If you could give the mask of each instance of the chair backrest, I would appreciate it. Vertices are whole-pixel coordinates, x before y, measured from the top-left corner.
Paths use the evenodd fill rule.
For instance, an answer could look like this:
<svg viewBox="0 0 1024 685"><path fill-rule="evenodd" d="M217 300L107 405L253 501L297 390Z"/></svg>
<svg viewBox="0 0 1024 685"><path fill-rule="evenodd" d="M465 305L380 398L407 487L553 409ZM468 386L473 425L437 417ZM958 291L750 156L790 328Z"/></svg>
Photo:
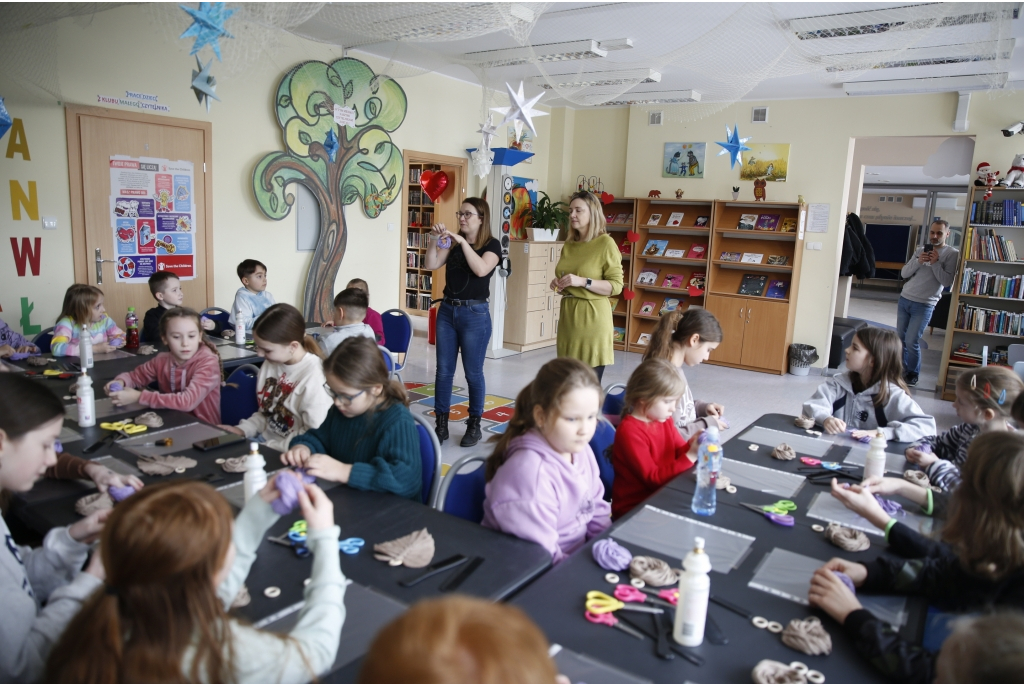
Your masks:
<svg viewBox="0 0 1024 685"><path fill-rule="evenodd" d="M594 453L599 469L599 475L605 490L605 499L610 501L613 481L614 481L614 470L610 457L610 450L615 440L615 428L606 419L602 418L598 420L597 429L589 444Z"/></svg>
<svg viewBox="0 0 1024 685"><path fill-rule="evenodd" d="M468 455L454 462L445 476L435 498L434 508L454 516L480 524L484 515L483 507L486 483L484 462L488 459L486 455ZM479 461L479 467L469 473L460 473L467 465Z"/></svg>
<svg viewBox="0 0 1024 685"><path fill-rule="evenodd" d="M382 354L382 356L390 377L394 377L396 366L394 359L389 349L383 346L378 344L378 347Z"/></svg>
<svg viewBox="0 0 1024 685"><path fill-rule="evenodd" d="M602 409L602 412L613 426L617 426L620 419L624 401L624 396L626 385L621 383L611 384L604 388L604 393L605 397Z"/></svg>
<svg viewBox="0 0 1024 685"><path fill-rule="evenodd" d="M218 307L209 307L200 312L200 316L205 316L209 319L225 324L229 323L230 313L228 311Z"/></svg>
<svg viewBox="0 0 1024 685"><path fill-rule="evenodd" d="M413 328L411 319L407 313L399 309L389 309L381 314L383 330L389 349L397 355L401 355L401 363L397 370L402 370L405 365L405 357L408 353L413 337Z"/></svg>
<svg viewBox="0 0 1024 685"><path fill-rule="evenodd" d="M51 352L51 343L53 335L54 327L50 327L43 330L35 336L32 342L40 349L42 353L47 353Z"/></svg>
<svg viewBox="0 0 1024 685"><path fill-rule="evenodd" d="M422 482L421 499L423 504L432 505L437 491L440 485L441 459L441 445L428 418L421 414L413 413L412 415L417 424L419 439L422 470Z"/></svg>
<svg viewBox="0 0 1024 685"><path fill-rule="evenodd" d="M1013 371L1020 377L1024 380L1024 361L1018 361L1013 363Z"/></svg>
<svg viewBox="0 0 1024 685"><path fill-rule="evenodd" d="M1012 344L1008 346L1007 358L1009 366L1013 366L1017 362L1024 361L1024 344Z"/></svg>
<svg viewBox="0 0 1024 685"><path fill-rule="evenodd" d="M257 397L257 384L259 369L255 366L248 363L235 369L230 375L221 390L221 420L223 424L233 426L238 425L240 421L253 415L259 408Z"/></svg>

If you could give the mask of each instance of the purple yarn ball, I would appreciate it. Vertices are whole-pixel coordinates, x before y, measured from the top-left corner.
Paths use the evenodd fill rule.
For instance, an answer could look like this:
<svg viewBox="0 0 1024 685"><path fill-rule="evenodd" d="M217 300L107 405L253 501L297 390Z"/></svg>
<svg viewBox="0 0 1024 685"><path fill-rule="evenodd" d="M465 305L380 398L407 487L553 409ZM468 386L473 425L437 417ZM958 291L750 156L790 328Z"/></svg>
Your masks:
<svg viewBox="0 0 1024 685"><path fill-rule="evenodd" d="M832 571L833 573L852 593L856 594L856 590L853 582L851 578L846 574L842 572L836 571Z"/></svg>
<svg viewBox="0 0 1024 685"><path fill-rule="evenodd" d="M125 487L114 486L108 487L108 493L115 502L120 502L136 493L136 489L130 485Z"/></svg>
<svg viewBox="0 0 1024 685"><path fill-rule="evenodd" d="M118 392L123 391L124 387L122 383L118 381L114 381L110 383L109 392Z"/></svg>
<svg viewBox="0 0 1024 685"><path fill-rule="evenodd" d="M620 545L610 538L605 538L595 543L592 550L593 557L596 563L603 569L611 571L622 571L628 568L632 560L633 556L627 549Z"/></svg>
<svg viewBox="0 0 1024 685"><path fill-rule="evenodd" d="M875 495L876 500L887 515L894 517L898 515L903 515L903 507L897 502Z"/></svg>
<svg viewBox="0 0 1024 685"><path fill-rule="evenodd" d="M275 484L279 492L279 497L271 503L272 509L281 516L286 515L292 512L298 504L298 494L302 489L303 484L315 482L315 477L306 474L304 469L298 468L293 472L283 471L275 476Z"/></svg>

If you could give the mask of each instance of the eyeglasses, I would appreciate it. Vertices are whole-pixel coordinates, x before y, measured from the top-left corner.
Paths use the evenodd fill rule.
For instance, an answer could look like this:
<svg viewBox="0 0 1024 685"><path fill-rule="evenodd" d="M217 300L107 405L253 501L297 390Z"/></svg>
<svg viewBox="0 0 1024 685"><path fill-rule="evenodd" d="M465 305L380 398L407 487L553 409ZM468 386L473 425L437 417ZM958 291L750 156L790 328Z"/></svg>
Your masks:
<svg viewBox="0 0 1024 685"><path fill-rule="evenodd" d="M332 400L341 402L344 404L349 405L367 391L365 389L353 395L347 395L335 392L327 383L324 383L324 388L328 395Z"/></svg>
<svg viewBox="0 0 1024 685"><path fill-rule="evenodd" d="M474 216L482 216L481 214L470 212L456 212L456 217L462 219L467 219Z"/></svg>

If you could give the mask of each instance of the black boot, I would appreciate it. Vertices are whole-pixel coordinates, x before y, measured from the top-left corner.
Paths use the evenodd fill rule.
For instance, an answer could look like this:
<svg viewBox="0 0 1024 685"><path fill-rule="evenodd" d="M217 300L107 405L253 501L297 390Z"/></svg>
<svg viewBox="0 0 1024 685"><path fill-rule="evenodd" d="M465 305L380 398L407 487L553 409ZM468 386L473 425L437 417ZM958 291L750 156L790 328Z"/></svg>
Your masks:
<svg viewBox="0 0 1024 685"><path fill-rule="evenodd" d="M449 412L435 412L435 432L441 445L442 443L449 438L448 423Z"/></svg>
<svg viewBox="0 0 1024 685"><path fill-rule="evenodd" d="M481 417L471 415L467 421L466 433L460 443L461 447L469 447L474 446L478 443L482 436L480 425Z"/></svg>

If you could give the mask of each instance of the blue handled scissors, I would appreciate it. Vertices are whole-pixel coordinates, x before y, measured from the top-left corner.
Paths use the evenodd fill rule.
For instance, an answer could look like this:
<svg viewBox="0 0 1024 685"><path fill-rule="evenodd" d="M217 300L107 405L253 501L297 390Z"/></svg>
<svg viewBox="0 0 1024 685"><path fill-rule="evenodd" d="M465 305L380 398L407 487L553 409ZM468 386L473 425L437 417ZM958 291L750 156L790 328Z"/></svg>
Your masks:
<svg viewBox="0 0 1024 685"><path fill-rule="evenodd" d="M353 537L342 540L339 541L339 550L344 553L350 555L356 555L365 544L365 539Z"/></svg>
<svg viewBox="0 0 1024 685"><path fill-rule="evenodd" d="M783 512L779 513L774 510L772 505L767 506L744 503L740 503L745 507L753 511L763 514L768 520L777 525L789 527L793 527L795 523L794 517Z"/></svg>

